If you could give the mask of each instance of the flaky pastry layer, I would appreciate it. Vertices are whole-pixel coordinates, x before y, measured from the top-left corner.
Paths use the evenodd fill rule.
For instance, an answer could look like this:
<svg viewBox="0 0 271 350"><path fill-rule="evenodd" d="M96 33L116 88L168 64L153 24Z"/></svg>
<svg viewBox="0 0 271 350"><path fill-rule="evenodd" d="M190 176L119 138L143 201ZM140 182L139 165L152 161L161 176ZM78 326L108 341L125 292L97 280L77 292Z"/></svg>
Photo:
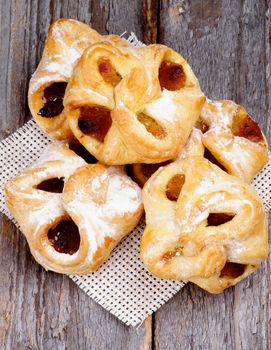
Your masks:
<svg viewBox="0 0 271 350"><path fill-rule="evenodd" d="M86 274L96 269L109 257L110 253L117 243L135 227L140 219L143 209L141 198L141 190L124 172L123 167L110 167L100 164L88 164L64 145L53 144L48 151L48 159L44 158L32 168L23 172L14 179L9 181L5 187L6 201L8 208L18 223L28 242L32 254L38 263L48 270L66 274ZM62 187L58 188L62 181Z"/></svg>
<svg viewBox="0 0 271 350"><path fill-rule="evenodd" d="M205 100L195 76L188 64L179 54L163 45L153 45L143 48L121 47L104 42L93 45L85 51L75 69L67 89L64 100L65 112L68 117L71 128L76 138L98 159L106 164L151 163L158 163L175 157L180 149L185 143L198 117Z"/></svg>
<svg viewBox="0 0 271 350"><path fill-rule="evenodd" d="M143 234L141 244L141 259L150 272L159 277L190 281L212 293L218 293L242 280L255 270L268 254L268 237L265 211L261 200L255 191L244 182L228 174L201 156L192 156L174 162L158 170L143 187L143 201L146 214L146 228Z"/></svg>

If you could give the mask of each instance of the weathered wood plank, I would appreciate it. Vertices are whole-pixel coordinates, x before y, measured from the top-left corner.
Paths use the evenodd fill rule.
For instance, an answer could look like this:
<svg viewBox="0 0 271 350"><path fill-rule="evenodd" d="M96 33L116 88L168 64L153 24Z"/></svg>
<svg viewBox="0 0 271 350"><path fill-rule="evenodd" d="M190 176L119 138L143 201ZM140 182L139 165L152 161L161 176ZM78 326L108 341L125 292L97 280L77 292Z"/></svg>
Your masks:
<svg viewBox="0 0 271 350"><path fill-rule="evenodd" d="M143 0L143 16L142 20L143 36L143 42L146 44L150 44L155 43L158 41L159 31L159 23L158 25L159 19L159 1L157 0Z"/></svg>
<svg viewBox="0 0 271 350"><path fill-rule="evenodd" d="M204 91L210 98L231 98L244 105L268 134L270 139L270 72L267 67L270 58L268 14L267 3L263 1L199 1L162 1L160 19L160 41L175 48L186 57L197 75ZM270 345L270 321L271 313L269 297L270 293L270 257L256 273L247 280L235 287L228 290L223 295L213 296L208 294L191 284L187 286L174 298L155 314L154 349L268 349Z"/></svg>
<svg viewBox="0 0 271 350"><path fill-rule="evenodd" d="M25 240L15 227L4 217L2 221L0 240L0 309L0 349L142 349L149 349L151 345L151 316L137 331L124 325L90 298L67 277L45 271L35 263L30 253ZM61 17L73 18L85 21L103 33L122 33L125 29L135 31L143 38L141 23L143 9L141 3L135 2L128 6L126 1L69 1L7 0L0 2L0 106L0 137L4 137L14 131L30 117L26 98L29 78L34 71L40 58L51 20Z"/></svg>
<svg viewBox="0 0 271 350"><path fill-rule="evenodd" d="M212 98L233 98L246 106L248 110L261 124L270 137L270 109L270 68L267 64L270 60L270 19L266 8L270 3L262 1L207 1L167 1L145 0L141 2L111 1L34 0L30 1L8 0L0 2L0 103L0 136L5 137L30 117L26 101L27 83L39 60L50 22L58 17L73 17L89 23L102 33L121 33L125 30L136 32L141 40L149 43L158 40L180 51L189 61L199 78L204 91ZM65 349L147 349L151 347L152 339L151 317L147 320L138 332L125 326L89 298L66 277L43 271L32 259L24 239L4 217L0 239L0 279L5 282L0 284L0 349L46 349L50 348ZM266 262L257 273L245 282L219 296L212 296L191 285L182 290L178 295L155 314L154 336L156 349L192 349L196 348L229 349L268 348L270 341L270 300L270 262Z"/></svg>
<svg viewBox="0 0 271 350"><path fill-rule="evenodd" d="M1 260L0 279L5 282L0 284L0 345L1 349L71 349L137 349L141 348L148 349L150 344L151 318L137 331L124 325L100 306L93 301L68 278L54 273L46 272L35 263L30 253L26 242L18 231L14 229L12 224L3 218L1 241Z"/></svg>
<svg viewBox="0 0 271 350"><path fill-rule="evenodd" d="M1 32L1 41L0 45L1 49L1 91L0 89L1 97L1 121L0 128L1 136L5 136L17 128L21 124L23 123L25 113L26 103L25 99L27 87L27 81L25 78L25 68L26 62L22 54L22 50L27 55L25 51L25 28L27 21L29 18L26 7L24 7L24 1L16 1L18 6L14 6L14 2L10 1L3 1L0 3L1 9ZM13 8L12 15L10 13Z"/></svg>

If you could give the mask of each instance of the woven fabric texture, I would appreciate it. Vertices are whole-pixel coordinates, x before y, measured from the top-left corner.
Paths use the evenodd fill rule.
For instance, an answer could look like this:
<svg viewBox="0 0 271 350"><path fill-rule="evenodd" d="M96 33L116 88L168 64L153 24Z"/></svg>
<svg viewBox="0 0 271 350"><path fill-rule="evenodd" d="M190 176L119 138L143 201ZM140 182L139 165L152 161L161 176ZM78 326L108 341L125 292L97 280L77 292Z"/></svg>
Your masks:
<svg viewBox="0 0 271 350"><path fill-rule="evenodd" d="M165 280L156 278L148 273L141 262L139 256L139 251L140 239L145 225L143 220L139 225L117 246L106 263L96 271L86 276L70 276L70 278L92 298L115 316L128 325L137 326L143 322L146 317L154 312L166 302L184 286L184 282ZM3 189L7 181L12 178L38 160L41 154L52 141L40 131L34 120L30 120L20 129L0 143L0 170L1 174L0 193L0 210L18 226L16 222L12 217L5 204ZM265 206L267 210L271 208L271 161L267 165L256 178L252 184L262 198ZM139 42L133 32L127 40L139 47L143 44Z"/></svg>

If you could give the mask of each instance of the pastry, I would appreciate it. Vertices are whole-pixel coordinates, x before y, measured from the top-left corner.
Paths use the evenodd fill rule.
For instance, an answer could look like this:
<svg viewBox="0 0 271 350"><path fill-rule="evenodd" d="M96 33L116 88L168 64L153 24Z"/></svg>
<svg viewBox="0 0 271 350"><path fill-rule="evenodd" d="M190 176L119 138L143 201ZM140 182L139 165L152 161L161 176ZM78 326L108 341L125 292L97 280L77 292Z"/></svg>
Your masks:
<svg viewBox="0 0 271 350"><path fill-rule="evenodd" d="M268 145L265 137L257 123L251 117L242 106L237 105L235 102L227 100L217 101L213 101L207 100L201 112L200 118L195 125L200 131L194 131L190 141L188 150L182 150L180 156L184 155L195 154L202 155L221 168L230 174L236 176L249 183L253 180L254 176L259 172L268 161Z"/></svg>
<svg viewBox="0 0 271 350"><path fill-rule="evenodd" d="M51 25L45 45L42 57L38 67L30 81L28 97L29 107L34 118L41 129L51 137L58 140L66 140L71 138L72 134L65 116L63 112L63 99L68 82L72 74L73 68L79 58L88 46L98 41L102 40L103 37L90 27L82 22L70 19L58 19Z"/></svg>
<svg viewBox="0 0 271 350"><path fill-rule="evenodd" d="M180 148L184 145L198 117L205 100L195 76L186 61L177 53L163 45L154 45L144 48L120 47L107 42L95 44L86 49L75 69L65 94L64 100L65 112L68 117L71 128L76 138L100 161L107 164L152 163L159 163L176 157Z"/></svg>
<svg viewBox="0 0 271 350"><path fill-rule="evenodd" d="M152 175L160 168L165 166L178 159L191 156L197 155L202 156L204 155L204 147L202 141L202 131L196 128L193 129L186 144L181 150L176 158L162 163L152 164L139 163L137 164L130 164L126 166L127 173L135 182L139 184L142 188Z"/></svg>
<svg viewBox="0 0 271 350"><path fill-rule="evenodd" d="M110 167L100 164L88 164L65 145L57 145L53 144L47 152L48 156L43 157L33 168L27 170L8 182L5 188L6 202L10 211L19 224L22 231L27 239L32 255L45 269L67 274L86 274L96 269L105 261L116 244L136 226L143 211L140 188L124 173L123 167Z"/></svg>
<svg viewBox="0 0 271 350"><path fill-rule="evenodd" d="M170 161L165 161L165 162L153 164L140 163L130 164L126 165L126 170L128 175L142 188L144 185L148 180L159 168L164 166L170 163Z"/></svg>
<svg viewBox="0 0 271 350"><path fill-rule="evenodd" d="M137 225L143 212L143 207L141 199L141 190L124 172L123 167L110 167L100 164L88 165L77 170L69 179L64 189L64 207L72 219L79 229L82 243L82 255L85 259L81 263L81 269L80 273L87 273L96 269L109 257L110 253L123 237L130 233L133 228Z"/></svg>
<svg viewBox="0 0 271 350"><path fill-rule="evenodd" d="M256 122L250 117L242 106L239 106L232 101L213 101L207 100L201 112L201 115L192 131L186 144L181 149L176 159L197 155L202 156L218 166L229 174L234 175L247 182L251 182L256 174L261 170L268 160L268 147L266 139ZM154 172L171 161L158 164L132 164L128 166L128 174L142 187Z"/></svg>
<svg viewBox="0 0 271 350"><path fill-rule="evenodd" d="M146 228L141 239L141 258L148 270L158 277L190 281L211 293L220 293L226 288L236 284L257 269L262 260L268 256L268 237L265 211L261 200L257 194L249 185L237 178L228 174L201 156L191 156L174 162L157 171L144 186L143 193L143 199L146 215Z"/></svg>

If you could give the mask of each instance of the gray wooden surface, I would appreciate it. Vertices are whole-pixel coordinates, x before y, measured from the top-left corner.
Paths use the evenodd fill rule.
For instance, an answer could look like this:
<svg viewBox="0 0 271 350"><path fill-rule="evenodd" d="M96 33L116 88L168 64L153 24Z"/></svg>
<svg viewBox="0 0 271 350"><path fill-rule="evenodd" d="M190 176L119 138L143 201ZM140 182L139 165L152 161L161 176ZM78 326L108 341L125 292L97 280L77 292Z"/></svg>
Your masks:
<svg viewBox="0 0 271 350"><path fill-rule="evenodd" d="M26 100L28 81L40 58L49 25L54 18L69 17L85 21L102 33L121 33L125 30L137 33L138 37L148 43L159 42L166 44L180 52L188 60L198 77L205 93L212 98L231 98L245 105L250 113L259 121L269 140L271 131L270 102L270 20L271 2L262 0L167 1L161 0L126 1L122 0L64 0L60 1L39 0L0 0L0 137L4 138L30 118ZM88 297L67 277L51 273L46 273L33 261L24 238L6 218L2 217L0 241L0 349L161 349L271 349L270 260L264 263L258 272L246 281L218 296L209 295L193 285L188 285L151 317L146 320L138 330L125 326Z"/></svg>

